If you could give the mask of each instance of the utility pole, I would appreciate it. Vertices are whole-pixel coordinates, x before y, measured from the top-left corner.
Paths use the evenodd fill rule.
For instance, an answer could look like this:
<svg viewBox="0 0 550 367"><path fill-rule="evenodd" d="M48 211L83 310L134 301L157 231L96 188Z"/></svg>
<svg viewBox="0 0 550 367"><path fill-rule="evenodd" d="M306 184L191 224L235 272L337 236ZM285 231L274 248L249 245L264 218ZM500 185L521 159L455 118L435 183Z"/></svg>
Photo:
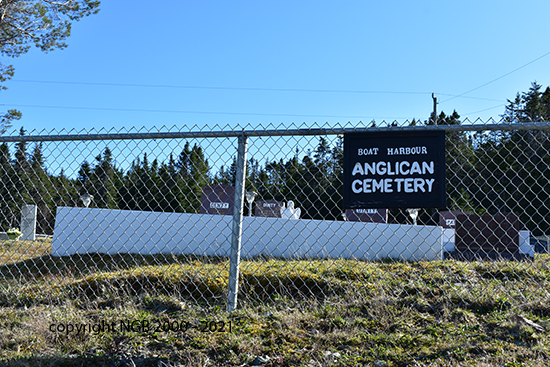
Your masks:
<svg viewBox="0 0 550 367"><path fill-rule="evenodd" d="M433 105L433 115L434 125L437 126L438 124L437 106L438 102L437 103L437 98L434 93L432 93ZM439 223L439 213L437 208L432 208L431 211L431 215L432 225L437 226Z"/></svg>
<svg viewBox="0 0 550 367"><path fill-rule="evenodd" d="M434 125L437 125L438 123L437 118L438 120L437 111L437 107L438 101L437 103L437 98L434 93L432 93L433 105L433 113Z"/></svg>

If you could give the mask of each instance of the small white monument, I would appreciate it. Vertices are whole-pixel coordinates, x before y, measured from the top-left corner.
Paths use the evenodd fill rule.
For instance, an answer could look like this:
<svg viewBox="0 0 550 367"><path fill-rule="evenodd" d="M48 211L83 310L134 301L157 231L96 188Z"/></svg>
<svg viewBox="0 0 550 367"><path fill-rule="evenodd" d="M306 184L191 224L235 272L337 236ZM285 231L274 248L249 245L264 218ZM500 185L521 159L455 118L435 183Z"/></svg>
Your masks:
<svg viewBox="0 0 550 367"><path fill-rule="evenodd" d="M91 195L87 193L80 197L80 199L83 203L83 205L87 208L88 208L92 201L94 197Z"/></svg>
<svg viewBox="0 0 550 367"><path fill-rule="evenodd" d="M411 209L407 209L407 211L412 219L414 225L417 225L417 220L419 212L419 210L418 208L415 208Z"/></svg>
<svg viewBox="0 0 550 367"><path fill-rule="evenodd" d="M21 214L21 229L22 235L20 240L25 241L35 241L36 228L37 206L35 205L26 205L22 207Z"/></svg>
<svg viewBox="0 0 550 367"><path fill-rule="evenodd" d="M252 216L252 205L256 196L257 196L257 193L252 191L247 191L245 194L246 199L249 204L249 216Z"/></svg>
<svg viewBox="0 0 550 367"><path fill-rule="evenodd" d="M299 219L301 214L301 209L299 208L294 208L294 202L292 201L288 201L288 205L285 209L284 205L281 209L281 218L290 219Z"/></svg>

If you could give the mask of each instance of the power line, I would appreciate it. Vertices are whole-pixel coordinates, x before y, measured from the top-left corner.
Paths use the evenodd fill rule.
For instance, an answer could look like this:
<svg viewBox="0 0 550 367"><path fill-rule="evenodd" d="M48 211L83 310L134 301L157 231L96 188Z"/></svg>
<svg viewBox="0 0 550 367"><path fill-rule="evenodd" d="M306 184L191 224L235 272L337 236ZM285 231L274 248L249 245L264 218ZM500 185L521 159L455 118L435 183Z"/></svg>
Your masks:
<svg viewBox="0 0 550 367"><path fill-rule="evenodd" d="M346 115L334 115L312 114L287 114L265 113L243 112L228 112L206 111L176 110L161 110L139 109L110 108L106 107L93 107L71 106L59 106L37 105L13 104L0 104L0 106L13 107L38 108L59 109L105 111L128 112L166 113L189 114L199 114L222 115L253 116L289 117L315 117L344 118L362 119L366 120L379 119L406 119L409 117L377 117Z"/></svg>
<svg viewBox="0 0 550 367"><path fill-rule="evenodd" d="M507 104L501 104L496 106L495 106L481 110L468 113L464 114L465 116L470 115L471 115L483 112L494 109L502 107L506 105Z"/></svg>
<svg viewBox="0 0 550 367"><path fill-rule="evenodd" d="M455 95L442 93L435 93L438 95L444 96L448 96L456 98L460 97L461 98L471 99L488 101L499 102L506 102L505 100L495 99L486 98L480 97L462 96Z"/></svg>
<svg viewBox="0 0 550 367"><path fill-rule="evenodd" d="M88 82L57 81L31 80L13 79L12 82L49 84L76 85L103 86L120 87L158 88L187 89L224 90L258 91L289 92L303 92L326 93L347 93L370 94L406 94L417 95L430 94L430 92L393 91L367 90L345 90L323 89L304 89L282 88L243 87L204 86L188 85L149 84L123 83Z"/></svg>
<svg viewBox="0 0 550 367"><path fill-rule="evenodd" d="M458 95L452 97L440 103L444 103L459 97L463 97L463 96L481 88L488 85L509 75L535 62L549 55L550 55L550 52L548 52L543 55L507 73L499 77L481 85L468 91Z"/></svg>
<svg viewBox="0 0 550 367"><path fill-rule="evenodd" d="M122 83L88 82L57 81L35 80L29 80L15 79L9 81L24 83L50 84L71 85L107 86L114 87L156 88L187 89L223 90L258 91L285 92L301 92L324 93L344 93L367 94L394 94L417 95L427 95L432 93L430 92L398 91L364 90L348 90L326 89L304 89L282 88L241 87L206 86L178 85L156 84ZM492 99L480 97L462 96L443 93L437 93L437 94L456 98L461 97L471 99L504 102L501 100Z"/></svg>

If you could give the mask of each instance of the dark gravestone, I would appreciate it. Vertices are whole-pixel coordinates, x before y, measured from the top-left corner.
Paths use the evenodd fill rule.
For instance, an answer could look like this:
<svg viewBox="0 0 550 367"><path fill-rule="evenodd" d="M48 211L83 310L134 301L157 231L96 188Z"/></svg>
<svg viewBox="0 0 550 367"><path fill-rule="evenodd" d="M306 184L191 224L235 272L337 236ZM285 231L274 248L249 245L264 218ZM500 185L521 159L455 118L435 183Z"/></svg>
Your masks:
<svg viewBox="0 0 550 367"><path fill-rule="evenodd" d="M285 207L285 203L280 201L272 200L260 200L256 202L255 212L255 216L260 217L268 217L281 218L281 209Z"/></svg>
<svg viewBox="0 0 550 367"><path fill-rule="evenodd" d="M459 214L456 221L456 232L455 253L461 257L470 260L476 259L519 258L523 257L519 254L519 236L520 224L518 216L514 213L501 213L503 214L491 215Z"/></svg>
<svg viewBox="0 0 550 367"><path fill-rule="evenodd" d="M345 214L348 221L364 222L381 223L387 223L388 219L388 209L346 209Z"/></svg>
<svg viewBox="0 0 550 367"><path fill-rule="evenodd" d="M233 215L234 197L235 194L233 186L227 185L212 185L203 187L201 197L200 213L203 214L229 215Z"/></svg>
<svg viewBox="0 0 550 367"><path fill-rule="evenodd" d="M533 247L535 252L538 253L549 253L549 244L547 239L531 237L530 239L530 243L531 247Z"/></svg>
<svg viewBox="0 0 550 367"><path fill-rule="evenodd" d="M439 225L444 228L454 229L456 225L456 217L461 214L463 214L468 215L472 213L462 211L452 210L450 211L440 211L439 214Z"/></svg>

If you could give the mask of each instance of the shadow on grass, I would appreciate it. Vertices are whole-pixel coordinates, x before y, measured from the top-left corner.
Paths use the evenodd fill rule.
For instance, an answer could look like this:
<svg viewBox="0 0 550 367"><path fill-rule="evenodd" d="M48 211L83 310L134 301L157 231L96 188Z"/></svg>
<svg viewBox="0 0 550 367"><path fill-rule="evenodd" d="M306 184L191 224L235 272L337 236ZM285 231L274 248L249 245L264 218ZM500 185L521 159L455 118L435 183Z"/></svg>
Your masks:
<svg viewBox="0 0 550 367"><path fill-rule="evenodd" d="M17 305L41 303L60 303L67 299L79 300L83 302L112 303L108 300L120 300L150 295L163 297L168 296L192 301L199 304L225 304L228 290L229 264L228 258L190 255L152 255L124 254L108 255L95 253L91 254L59 257L43 256L0 266L0 287L7 290L0 293L0 304ZM329 295L341 294L345 292L345 280L330 276L320 276L316 267L312 270L310 261L282 261L257 259L244 261L240 272L239 297L255 304L262 303L277 295L305 298L313 297L322 299Z"/></svg>
<svg viewBox="0 0 550 367"><path fill-rule="evenodd" d="M10 360L4 363L0 360L0 367L8 366L13 367L33 366L34 367L49 367L53 366L60 367L122 367L126 366L143 367L162 367L178 366L182 364L172 363L166 359L149 357L150 358L133 358L113 357L99 356L79 355L72 357L42 357L18 358Z"/></svg>
<svg viewBox="0 0 550 367"><path fill-rule="evenodd" d="M111 367L116 365L115 360L102 357L86 357L79 356L75 357L41 357L19 358L14 359L4 362L0 361L0 367L17 367L22 366L44 367L48 366L67 367L84 367L88 366L93 367Z"/></svg>
<svg viewBox="0 0 550 367"><path fill-rule="evenodd" d="M536 269L532 264L486 263L472 263L450 260L429 262L367 261L336 259L321 260L317 259L291 260L260 257L241 261L239 282L239 300L251 305L263 304L281 296L297 299L313 298L320 301L333 296L345 296L368 297L385 294L399 299L418 310L430 310L443 301L482 312L492 311L496 308L507 309L515 296L509 296L518 292L535 292L538 298L546 296L550 278L548 267L542 261ZM122 254L110 255L93 253L60 257L43 256L0 266L0 304L60 303L68 299L99 303L148 296L160 298L171 297L186 300L201 305L224 305L228 294L229 260L224 257L160 254L154 255Z"/></svg>
<svg viewBox="0 0 550 367"><path fill-rule="evenodd" d="M122 254L110 255L94 253L90 254L58 257L47 255L0 266L0 287L3 291L0 295L0 303L10 305L36 303L56 303L55 299L88 299L135 296L147 293L153 294L157 293L175 295L197 300L223 297L220 291L220 276L224 276L224 269L228 267L227 258L190 255L154 255Z"/></svg>
<svg viewBox="0 0 550 367"><path fill-rule="evenodd" d="M15 279L28 278L38 279L45 276L68 275L82 276L91 272L104 271L117 271L129 269L142 266L155 265L165 265L187 263L195 261L212 264L218 264L226 261L227 259L223 257L218 257L194 255L177 255L165 254L151 255L129 254L124 253L111 255L96 253L88 254L77 254L69 256L63 256L59 257L48 255L33 258L0 266L0 275L5 279Z"/></svg>

